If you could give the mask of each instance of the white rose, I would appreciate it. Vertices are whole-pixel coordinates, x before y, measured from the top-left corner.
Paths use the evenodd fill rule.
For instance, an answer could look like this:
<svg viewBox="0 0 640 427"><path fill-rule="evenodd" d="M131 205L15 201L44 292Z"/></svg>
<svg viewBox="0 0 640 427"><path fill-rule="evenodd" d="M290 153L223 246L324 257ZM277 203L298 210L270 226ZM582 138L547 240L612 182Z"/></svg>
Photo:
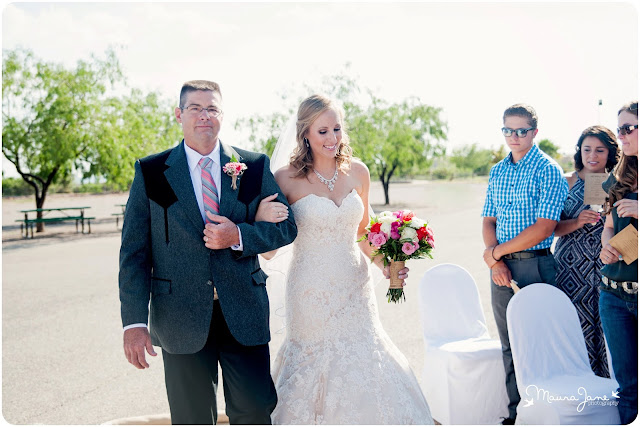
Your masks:
<svg viewBox="0 0 640 427"><path fill-rule="evenodd" d="M388 236L390 235L391 225L391 221L387 222L382 222L381 220L381 225L380 230L386 234Z"/></svg>
<svg viewBox="0 0 640 427"><path fill-rule="evenodd" d="M395 218L391 212L389 211L382 211L378 216L379 219L381 220L387 218Z"/></svg>
<svg viewBox="0 0 640 427"><path fill-rule="evenodd" d="M378 218L378 219L381 224L389 224L396 221L398 219L392 216L382 216Z"/></svg>
<svg viewBox="0 0 640 427"><path fill-rule="evenodd" d="M426 221L416 217L413 217L410 223L409 222L409 226L415 229L419 229L420 228L426 224Z"/></svg>
<svg viewBox="0 0 640 427"><path fill-rule="evenodd" d="M401 235L401 239L409 239L413 240L417 237L417 233L416 230L410 227L405 227L402 231Z"/></svg>

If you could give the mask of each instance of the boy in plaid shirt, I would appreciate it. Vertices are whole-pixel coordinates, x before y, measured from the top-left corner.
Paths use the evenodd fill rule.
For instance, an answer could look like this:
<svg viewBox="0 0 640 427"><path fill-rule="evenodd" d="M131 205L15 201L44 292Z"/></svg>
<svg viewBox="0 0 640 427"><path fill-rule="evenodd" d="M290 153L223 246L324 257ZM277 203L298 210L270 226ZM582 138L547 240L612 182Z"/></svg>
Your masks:
<svg viewBox="0 0 640 427"><path fill-rule="evenodd" d="M511 153L491 169L483 213L482 235L486 248L483 255L485 262L491 270L492 306L502 346L503 358L506 374L506 384L509 401L509 416L502 424L515 424L516 408L520 398L517 387L506 322L506 308L514 292L511 286L513 279L520 287L539 282L555 285L555 262L550 250L556 225L568 193L568 184L559 165L534 144L533 140L537 133L537 115L533 108L524 104L516 104L504 111L502 131Z"/></svg>

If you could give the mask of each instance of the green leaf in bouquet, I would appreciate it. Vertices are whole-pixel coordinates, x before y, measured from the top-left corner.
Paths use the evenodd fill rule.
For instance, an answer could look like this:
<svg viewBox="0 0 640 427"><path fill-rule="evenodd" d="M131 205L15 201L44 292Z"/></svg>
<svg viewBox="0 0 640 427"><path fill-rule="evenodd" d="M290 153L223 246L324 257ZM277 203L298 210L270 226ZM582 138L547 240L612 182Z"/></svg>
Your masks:
<svg viewBox="0 0 640 427"><path fill-rule="evenodd" d="M406 297L404 293L403 289L389 289L386 295L388 299L388 303L392 302L397 303L401 303L403 299L405 301L406 301Z"/></svg>

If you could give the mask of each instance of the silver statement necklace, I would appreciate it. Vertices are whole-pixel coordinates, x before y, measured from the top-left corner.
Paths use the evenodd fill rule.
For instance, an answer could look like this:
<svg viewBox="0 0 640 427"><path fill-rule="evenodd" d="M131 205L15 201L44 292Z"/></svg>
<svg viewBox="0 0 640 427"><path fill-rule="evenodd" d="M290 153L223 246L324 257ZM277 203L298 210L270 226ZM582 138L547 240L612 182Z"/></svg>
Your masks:
<svg viewBox="0 0 640 427"><path fill-rule="evenodd" d="M334 185L337 180L338 176L338 168L336 163L336 169L334 174L332 178L328 179L324 178L321 174L316 171L315 168L313 169L315 173L319 179L322 183L328 186L329 191L333 192L334 188Z"/></svg>

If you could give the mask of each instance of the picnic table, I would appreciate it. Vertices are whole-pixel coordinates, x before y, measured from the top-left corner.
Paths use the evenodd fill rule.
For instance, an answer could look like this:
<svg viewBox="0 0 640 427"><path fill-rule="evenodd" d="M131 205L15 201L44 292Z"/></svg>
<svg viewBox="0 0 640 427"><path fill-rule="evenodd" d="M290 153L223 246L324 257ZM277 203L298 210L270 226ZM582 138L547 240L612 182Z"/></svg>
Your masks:
<svg viewBox="0 0 640 427"><path fill-rule="evenodd" d="M121 207L121 212L112 213L111 215L116 217L116 226L118 229L119 220L121 216L124 220L124 216L126 208L126 203L124 204L115 204L115 206Z"/></svg>
<svg viewBox="0 0 640 427"><path fill-rule="evenodd" d="M70 221L75 221L76 225L76 232L81 231L84 235L85 229L85 222L87 222L88 228L88 234L91 233L90 221L96 217L85 217L85 210L92 208L89 206L81 206L78 207L39 208L35 209L22 210L19 212L24 214L24 218L16 221L21 223L21 232L24 238L29 238L29 230L32 239L34 237L33 230L34 224ZM31 218L30 214L36 214L42 212L42 218ZM57 216L47 216L52 213L57 213Z"/></svg>

